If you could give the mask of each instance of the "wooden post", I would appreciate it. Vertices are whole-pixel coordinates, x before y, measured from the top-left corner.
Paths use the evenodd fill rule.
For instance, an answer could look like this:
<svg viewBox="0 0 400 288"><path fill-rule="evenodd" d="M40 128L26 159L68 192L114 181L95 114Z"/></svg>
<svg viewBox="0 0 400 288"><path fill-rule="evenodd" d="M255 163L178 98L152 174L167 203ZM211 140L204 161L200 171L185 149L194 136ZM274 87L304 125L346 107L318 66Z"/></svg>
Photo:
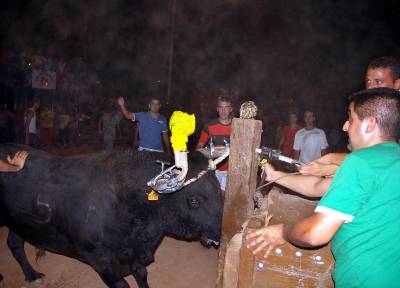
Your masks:
<svg viewBox="0 0 400 288"><path fill-rule="evenodd" d="M232 130L230 140L229 173L227 187L225 194L223 218L221 242L219 257L219 266L216 287L222 287L224 262L227 244L234 235L240 231L243 224L246 220L252 216L254 209L254 193L256 188L258 157L255 151L260 147L262 127L262 122L258 120L234 118L232 122Z"/></svg>

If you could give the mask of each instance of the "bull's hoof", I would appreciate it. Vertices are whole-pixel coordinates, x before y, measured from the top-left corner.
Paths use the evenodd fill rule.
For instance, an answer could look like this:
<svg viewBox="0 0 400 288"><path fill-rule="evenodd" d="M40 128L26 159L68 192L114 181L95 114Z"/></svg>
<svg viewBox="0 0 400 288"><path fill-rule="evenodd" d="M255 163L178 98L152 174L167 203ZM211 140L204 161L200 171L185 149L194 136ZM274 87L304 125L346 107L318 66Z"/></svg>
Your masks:
<svg viewBox="0 0 400 288"><path fill-rule="evenodd" d="M4 284L3 277L0 273L0 288L4 288Z"/></svg>
<svg viewBox="0 0 400 288"><path fill-rule="evenodd" d="M45 275L45 274L38 272L34 271L31 275L28 275L30 276L26 278L26 282L27 281L32 283L33 282L36 284L43 284L43 279Z"/></svg>
<svg viewBox="0 0 400 288"><path fill-rule="evenodd" d="M35 287L44 287L45 283L45 280L42 278L38 278L40 279L35 280L32 282L30 283Z"/></svg>

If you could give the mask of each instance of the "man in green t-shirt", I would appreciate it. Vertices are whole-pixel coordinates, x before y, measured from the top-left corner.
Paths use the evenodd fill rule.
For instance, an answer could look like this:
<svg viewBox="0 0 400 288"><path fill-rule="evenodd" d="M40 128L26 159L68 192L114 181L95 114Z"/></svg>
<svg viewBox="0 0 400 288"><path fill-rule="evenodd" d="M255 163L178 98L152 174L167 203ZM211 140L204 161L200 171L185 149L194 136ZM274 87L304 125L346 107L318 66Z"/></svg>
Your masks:
<svg viewBox="0 0 400 288"><path fill-rule="evenodd" d="M333 276L337 288L363 287L384 288L399 287L400 271L400 188L400 146L395 142L400 120L400 92L387 88L377 88L356 93L350 97L349 116L343 128L348 132L353 151L345 160L334 177L331 185L320 201L313 215L294 225L276 225L250 232L247 236L247 244L255 254L266 248L265 258L277 245L281 245L287 241L302 247L314 247L326 244L332 240L332 251L336 260ZM290 182L294 190L301 193L306 190L305 186L317 183L317 177L300 175L292 175ZM266 166L264 171L269 181L282 174L277 173L270 166ZM296 181L292 180L297 176Z"/></svg>

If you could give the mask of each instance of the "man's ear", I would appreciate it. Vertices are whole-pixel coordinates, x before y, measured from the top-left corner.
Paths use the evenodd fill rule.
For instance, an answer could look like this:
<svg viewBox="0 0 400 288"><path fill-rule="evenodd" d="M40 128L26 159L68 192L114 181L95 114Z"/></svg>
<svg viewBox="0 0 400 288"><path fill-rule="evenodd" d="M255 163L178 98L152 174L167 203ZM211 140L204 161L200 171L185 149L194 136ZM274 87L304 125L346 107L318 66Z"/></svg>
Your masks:
<svg viewBox="0 0 400 288"><path fill-rule="evenodd" d="M394 81L394 89L399 90L400 90L400 78Z"/></svg>
<svg viewBox="0 0 400 288"><path fill-rule="evenodd" d="M372 133L377 127L377 122L376 118L372 116L367 116L363 121L364 124L365 122L363 129L365 133Z"/></svg>

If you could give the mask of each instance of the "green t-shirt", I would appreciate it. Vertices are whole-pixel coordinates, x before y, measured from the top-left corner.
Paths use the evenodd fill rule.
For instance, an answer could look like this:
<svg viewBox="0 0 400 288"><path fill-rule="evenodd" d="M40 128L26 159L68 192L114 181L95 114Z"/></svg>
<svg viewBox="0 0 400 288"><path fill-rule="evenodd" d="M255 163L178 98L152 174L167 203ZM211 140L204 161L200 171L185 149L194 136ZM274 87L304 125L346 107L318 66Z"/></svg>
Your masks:
<svg viewBox="0 0 400 288"><path fill-rule="evenodd" d="M346 221L332 239L332 250L336 260L336 265L333 275L336 288L368 287L379 288L400 287L400 146L393 142L388 142L355 151L346 158L335 176L329 189L319 203L315 211Z"/></svg>

